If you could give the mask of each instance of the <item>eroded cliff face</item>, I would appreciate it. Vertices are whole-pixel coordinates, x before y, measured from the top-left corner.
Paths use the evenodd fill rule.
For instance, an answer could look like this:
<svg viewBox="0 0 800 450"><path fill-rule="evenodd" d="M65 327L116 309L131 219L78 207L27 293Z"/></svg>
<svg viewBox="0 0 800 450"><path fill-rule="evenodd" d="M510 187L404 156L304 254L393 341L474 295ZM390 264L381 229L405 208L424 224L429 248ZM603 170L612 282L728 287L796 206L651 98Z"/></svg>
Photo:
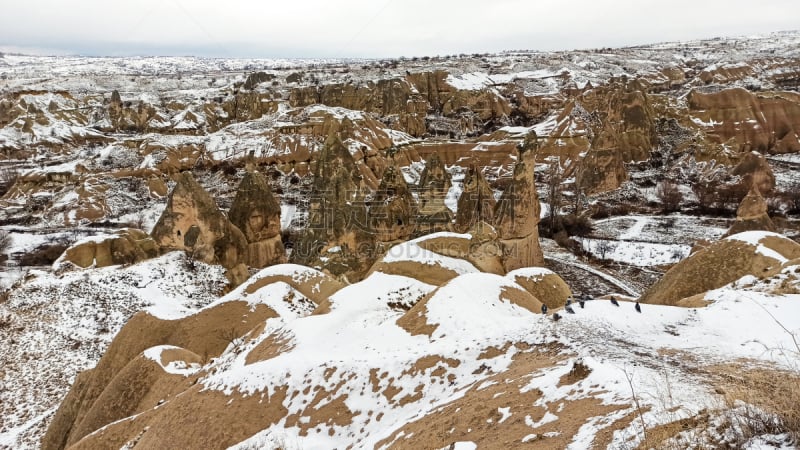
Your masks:
<svg viewBox="0 0 800 450"><path fill-rule="evenodd" d="M753 93L741 88L733 88L711 93L692 91L687 98L689 118L705 132L709 142L724 145L736 152L756 151L769 154L792 153L800 151L800 142L797 137L800 132L800 94L789 92L767 92Z"/></svg>
<svg viewBox="0 0 800 450"><path fill-rule="evenodd" d="M465 233L479 222L493 223L496 203L492 190L485 178L478 164L470 163L467 168L463 182L461 195L459 197L457 207L457 211L454 224L454 231L461 233Z"/></svg>
<svg viewBox="0 0 800 450"><path fill-rule="evenodd" d="M451 175L446 169L437 153L433 153L427 160L419 182L419 207L417 221L417 234L425 234L442 231L451 231L454 216L451 210L446 205L445 200L452 185Z"/></svg>

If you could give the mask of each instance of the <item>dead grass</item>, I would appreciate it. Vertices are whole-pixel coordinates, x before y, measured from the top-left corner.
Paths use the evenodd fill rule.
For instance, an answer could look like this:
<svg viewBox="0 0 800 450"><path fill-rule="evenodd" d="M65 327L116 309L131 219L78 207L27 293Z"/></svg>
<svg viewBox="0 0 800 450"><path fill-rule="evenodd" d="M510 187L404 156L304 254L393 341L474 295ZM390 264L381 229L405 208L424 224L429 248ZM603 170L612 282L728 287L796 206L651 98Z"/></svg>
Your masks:
<svg viewBox="0 0 800 450"><path fill-rule="evenodd" d="M800 374L770 369L755 369L737 372L736 376L731 377L725 388L725 397L726 405L730 411L733 424L739 428L745 441L753 437L766 434L788 434L796 444L800 441Z"/></svg>

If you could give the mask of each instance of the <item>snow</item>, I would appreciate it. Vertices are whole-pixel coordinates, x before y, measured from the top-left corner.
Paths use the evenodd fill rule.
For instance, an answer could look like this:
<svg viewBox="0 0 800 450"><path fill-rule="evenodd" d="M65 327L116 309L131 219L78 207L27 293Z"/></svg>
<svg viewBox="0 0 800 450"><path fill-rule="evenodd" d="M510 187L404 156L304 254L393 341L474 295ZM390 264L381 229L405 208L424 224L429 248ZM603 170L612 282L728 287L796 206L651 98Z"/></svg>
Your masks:
<svg viewBox="0 0 800 450"><path fill-rule="evenodd" d="M479 271L475 266L465 260L442 255L426 249L418 245L420 240L406 242L393 246L381 260L386 263L399 262L415 262L425 265L436 266L451 270L459 274L474 273ZM464 238L465 235L460 235L453 233L443 233L438 236L445 237L451 237ZM428 239L437 235L432 235L420 239Z"/></svg>
<svg viewBox="0 0 800 450"><path fill-rule="evenodd" d="M514 270L506 274L506 277L512 280L517 277L529 278L538 280L543 278L546 276L555 274L554 272L546 268L542 267L528 267Z"/></svg>
<svg viewBox="0 0 800 450"><path fill-rule="evenodd" d="M765 231L746 231L748 232L739 233L725 238L728 240L735 240L743 242L756 247L756 252L766 257L774 259L782 263L786 262L789 260L778 252L767 247L760 242L765 238L770 237L782 240L787 240L787 238L777 233Z"/></svg>
<svg viewBox="0 0 800 450"><path fill-rule="evenodd" d="M226 282L222 267L211 267L197 261L193 273L185 269L185 256L180 252L172 252L157 258L123 268L113 267L66 272L57 276L48 271L30 270L24 283L10 292L8 300L0 304L0 316L9 315L17 326L3 330L4 342L0 360L3 373L0 377L0 385L14 386L14 390L0 388L0 443L12 442L11 448L31 448L30 436L42 436L47 420L65 395L78 372L94 366L116 333L133 314L143 309L165 312L164 316L183 317L218 299L216 293Z"/></svg>
<svg viewBox="0 0 800 450"><path fill-rule="evenodd" d="M460 441L454 443L452 448L454 449L452 450L477 450L478 446L474 442L468 441Z"/></svg>
<svg viewBox="0 0 800 450"><path fill-rule="evenodd" d="M162 352L168 350L181 350L177 347L168 345L162 345L149 348L143 352L144 357L156 362L166 373L187 376L197 372L201 368L200 364L194 363L188 365L183 361L171 361L165 366L162 361Z"/></svg>
<svg viewBox="0 0 800 450"><path fill-rule="evenodd" d="M462 333L473 335L482 335L489 334L491 329L507 327L512 329L516 326L522 328L531 321L534 313L526 309L504 300L502 296L503 290L507 288L525 290L519 285L508 279L498 275L482 273L470 273L455 278L437 290L427 303L427 324L438 325L432 336L433 339L440 339L446 336Z"/></svg>
<svg viewBox="0 0 800 450"><path fill-rule="evenodd" d="M667 265L676 263L689 256L691 249L689 245L647 243L643 242L635 242L613 241L601 239L581 238L573 238L581 244L583 249L595 257L623 263L640 267Z"/></svg>
<svg viewBox="0 0 800 450"><path fill-rule="evenodd" d="M474 72L472 73L468 73L456 76L449 74L444 82L459 90L481 90L494 83L488 74L480 72Z"/></svg>

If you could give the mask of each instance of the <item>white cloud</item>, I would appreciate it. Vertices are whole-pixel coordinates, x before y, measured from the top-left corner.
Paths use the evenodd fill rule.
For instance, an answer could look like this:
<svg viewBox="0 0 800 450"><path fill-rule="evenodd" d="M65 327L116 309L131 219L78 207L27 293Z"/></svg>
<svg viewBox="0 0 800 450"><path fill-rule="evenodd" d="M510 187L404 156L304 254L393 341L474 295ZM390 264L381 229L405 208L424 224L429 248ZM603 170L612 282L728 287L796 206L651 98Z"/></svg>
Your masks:
<svg viewBox="0 0 800 450"><path fill-rule="evenodd" d="M756 2L749 0L674 0L668 3L645 0L596 1L586 0L472 0L450 1L420 0L313 0L271 1L229 0L225 2L202 0L145 0L134 2L40 0L5 4L0 21L0 44L19 47L34 47L93 54L198 54L222 56L276 56L314 57L429 55L525 48L548 50L622 45L725 35L743 35L796 28L800 21L800 7L795 0L779 0Z"/></svg>

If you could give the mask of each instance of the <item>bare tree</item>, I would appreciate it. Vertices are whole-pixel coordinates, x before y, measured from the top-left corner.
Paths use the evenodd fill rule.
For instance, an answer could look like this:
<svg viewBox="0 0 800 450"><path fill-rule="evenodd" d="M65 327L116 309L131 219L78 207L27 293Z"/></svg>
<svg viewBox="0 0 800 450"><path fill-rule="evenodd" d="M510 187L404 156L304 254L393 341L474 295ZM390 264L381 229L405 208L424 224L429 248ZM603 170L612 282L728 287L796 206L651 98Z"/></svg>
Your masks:
<svg viewBox="0 0 800 450"><path fill-rule="evenodd" d="M611 252L616 248L616 244L611 241L607 240L600 240L596 242L595 248L601 260L605 260L607 255Z"/></svg>
<svg viewBox="0 0 800 450"><path fill-rule="evenodd" d="M11 189L17 180L18 176L18 172L10 168L7 167L0 169L0 196L2 196Z"/></svg>
<svg viewBox="0 0 800 450"><path fill-rule="evenodd" d="M703 212L709 212L716 200L717 196L715 187L711 182L699 181L692 185L692 190L697 198L698 205Z"/></svg>
<svg viewBox="0 0 800 450"><path fill-rule="evenodd" d="M800 183L798 183L793 185L786 190L784 194L788 207L788 213L792 214L796 214L800 213Z"/></svg>
<svg viewBox="0 0 800 450"><path fill-rule="evenodd" d="M559 225L559 213L562 196L561 188L562 190L563 172L561 168L559 159L553 159L548 166L547 175L547 189L546 194L549 207L547 218L548 227L552 235L558 231Z"/></svg>
<svg viewBox="0 0 800 450"><path fill-rule="evenodd" d="M10 234L6 231L0 229L0 255L5 255L9 249L11 245L12 240Z"/></svg>
<svg viewBox="0 0 800 450"><path fill-rule="evenodd" d="M683 200L683 196L679 189L678 185L674 182L670 180L665 180L658 184L656 191L657 196L662 205L663 211L666 213L677 211L680 209L680 204Z"/></svg>

